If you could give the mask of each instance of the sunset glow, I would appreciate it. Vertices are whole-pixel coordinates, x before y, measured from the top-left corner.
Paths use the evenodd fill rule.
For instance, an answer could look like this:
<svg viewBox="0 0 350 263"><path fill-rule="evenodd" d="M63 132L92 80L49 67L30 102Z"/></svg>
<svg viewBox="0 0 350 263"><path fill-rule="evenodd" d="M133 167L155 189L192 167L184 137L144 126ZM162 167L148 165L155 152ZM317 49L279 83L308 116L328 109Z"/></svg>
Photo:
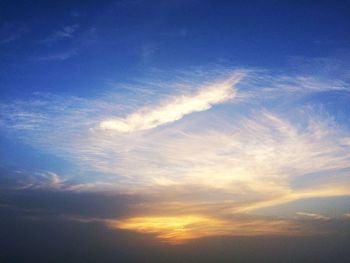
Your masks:
<svg viewBox="0 0 350 263"><path fill-rule="evenodd" d="M68 263L72 262L171 263L230 263L235 262L348 263L350 255L350 91L350 1L330 0L252 0L248 1L178 0L34 1L0 0L0 262Z"/></svg>
<svg viewBox="0 0 350 263"><path fill-rule="evenodd" d="M242 219L227 220L212 218L208 218L200 216L180 216L170 217L166 216L164 217L140 217L130 218L115 222L111 221L108 227L136 231L142 233L151 234L161 241L174 245L184 243L189 240L213 236L249 236L272 235L290 235L294 236L310 234L301 230L295 222L284 220Z"/></svg>

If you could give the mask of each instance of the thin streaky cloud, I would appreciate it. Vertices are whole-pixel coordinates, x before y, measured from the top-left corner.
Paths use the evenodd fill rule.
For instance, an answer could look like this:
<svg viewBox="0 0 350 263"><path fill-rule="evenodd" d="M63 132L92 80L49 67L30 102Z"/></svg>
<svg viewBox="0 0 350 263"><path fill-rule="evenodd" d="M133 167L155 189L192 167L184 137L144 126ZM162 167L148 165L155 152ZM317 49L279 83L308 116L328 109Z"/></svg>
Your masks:
<svg viewBox="0 0 350 263"><path fill-rule="evenodd" d="M300 212L295 213L299 216L303 217L304 218L308 218L316 220L330 220L330 217L322 215L317 213L301 212Z"/></svg>
<svg viewBox="0 0 350 263"><path fill-rule="evenodd" d="M17 25L19 24L9 23L8 22L0 26L0 45L4 44L8 44L13 42L22 38L24 34L28 33L29 30L27 26L23 24Z"/></svg>
<svg viewBox="0 0 350 263"><path fill-rule="evenodd" d="M36 190L34 189L51 190L60 191L65 190L66 186L67 179L61 176L54 172L50 171L30 171L30 172L23 170L16 170L10 174L8 180L9 188L13 190Z"/></svg>
<svg viewBox="0 0 350 263"><path fill-rule="evenodd" d="M222 82L209 85L202 88L194 95L183 95L174 97L169 101L155 107L148 107L137 111L124 118L109 119L105 120L100 123L100 128L108 130L114 130L118 132L132 132L134 131L151 129L164 124L173 122L181 119L187 115L196 112L206 111L216 104L222 103L234 98L235 94L234 86L243 78L244 74L242 73L236 73L228 79Z"/></svg>
<svg viewBox="0 0 350 263"><path fill-rule="evenodd" d="M63 61L71 58L72 57L77 55L79 53L74 49L72 50L70 50L58 53L50 54L43 56L36 57L34 60L37 61Z"/></svg>
<svg viewBox="0 0 350 263"><path fill-rule="evenodd" d="M348 133L328 115L306 105L292 109L293 117L283 114L283 107L267 109L254 105L253 109L240 111L243 106L239 103L226 104L219 108L208 110L214 105L211 91L221 90L215 99L216 102L235 99L246 85L244 77L233 89L230 85L219 85L205 86L192 96L177 97L175 92L167 94L170 99L161 106L148 106L141 112L138 108L144 101L145 93L139 94L135 93L128 101L117 95L94 99L45 97L38 101L20 102L9 105L0 105L3 113L3 128L11 131L29 144L74 162L85 171L92 171L98 174L89 181L76 184L65 183L60 188L71 191L105 191L161 197L167 201L157 206L164 210L171 203L180 201L190 205L191 209L206 213L205 208L212 205L214 195L217 206L230 206L224 209L228 213L252 213L259 208L272 206L306 198L348 195L350 182L348 176L350 157ZM147 132L129 132L108 131L98 128L102 121L115 116L126 115L125 121L135 113L139 114L139 126L133 126L134 131L148 128ZM156 126L149 127L152 123L142 121L151 119L153 112L179 109L179 119L166 118L166 125L155 118ZM278 85L271 85L276 91L273 97L284 96ZM192 103L186 112L181 109L183 99ZM248 98L252 103L257 101L257 96ZM203 110L201 114L189 114L199 109ZM114 180L107 180L103 174L109 174ZM305 94L302 88L294 94ZM308 92L321 92L319 87ZM151 101L148 105L160 105ZM267 81L274 80L271 75ZM223 83L215 80L211 83ZM164 97L158 94L163 102ZM128 116L127 112L135 112ZM192 107L194 100L196 107Z"/></svg>
<svg viewBox="0 0 350 263"><path fill-rule="evenodd" d="M76 32L79 28L79 25L77 24L72 24L74 25L69 25L65 26L58 30L56 30L50 34L47 38L42 41L42 43L51 43L56 42L60 40L65 39L72 38Z"/></svg>

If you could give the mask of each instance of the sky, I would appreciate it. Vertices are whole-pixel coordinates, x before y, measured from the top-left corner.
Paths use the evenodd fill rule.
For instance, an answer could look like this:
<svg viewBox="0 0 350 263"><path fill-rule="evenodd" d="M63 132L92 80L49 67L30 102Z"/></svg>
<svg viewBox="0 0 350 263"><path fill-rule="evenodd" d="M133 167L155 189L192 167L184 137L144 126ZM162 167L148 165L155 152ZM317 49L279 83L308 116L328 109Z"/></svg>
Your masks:
<svg viewBox="0 0 350 263"><path fill-rule="evenodd" d="M350 3L346 1L254 1L169 0L73 1L17 1L1 0L0 5L0 231L0 262L261 262L262 257L268 262L331 262L346 262L350 256L347 246L350 240Z"/></svg>

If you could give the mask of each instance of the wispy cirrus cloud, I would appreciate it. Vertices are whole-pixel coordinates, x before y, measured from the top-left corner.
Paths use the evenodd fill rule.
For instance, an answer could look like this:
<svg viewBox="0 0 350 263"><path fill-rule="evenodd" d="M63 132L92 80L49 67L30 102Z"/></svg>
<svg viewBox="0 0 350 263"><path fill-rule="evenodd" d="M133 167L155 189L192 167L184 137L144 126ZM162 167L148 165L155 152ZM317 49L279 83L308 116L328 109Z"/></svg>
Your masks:
<svg viewBox="0 0 350 263"><path fill-rule="evenodd" d="M330 220L330 217L315 213L303 212L299 212L295 213L299 216L301 216L303 218L308 218L316 220Z"/></svg>
<svg viewBox="0 0 350 263"><path fill-rule="evenodd" d="M85 40L85 36L94 34L88 30L82 32L78 32L80 27L79 24L73 24L71 25L67 25L62 27L61 29L55 30L46 37L38 41L38 44L43 45L48 47L45 48L50 48L44 53L36 56L31 60L36 61L63 61L69 59L74 56L76 56L83 45L83 43L86 39ZM52 47L53 45L65 40L65 41L70 40L69 44L71 47L64 50L57 49L53 52Z"/></svg>
<svg viewBox="0 0 350 263"><path fill-rule="evenodd" d="M59 187L67 191L105 191L144 196L145 201L141 204L129 208L143 216L155 218L153 214L180 217L187 214L200 215L210 220L214 217L225 218L230 215L254 214L256 209L278 205L301 199L350 195L350 181L348 176L350 169L350 146L347 128L337 123L330 113L320 107L320 102L314 100L312 104L304 102L305 95L335 91L335 87L311 77L271 76L266 73L250 72L240 70L219 80L212 79L206 84L192 82L192 86L184 85L178 90L144 102L147 95L154 96L158 92L110 93L105 97L90 99L60 97L49 95L34 100L1 105L2 115L2 127L34 146L72 161L87 171L96 173L95 177L84 182L72 183L66 181ZM339 82L343 85L336 91L347 94L346 82ZM148 84L158 87L168 84L154 81ZM293 94L294 104L282 102ZM286 81L289 85L280 85Z"/></svg>
<svg viewBox="0 0 350 263"><path fill-rule="evenodd" d="M20 188L23 189L46 189L59 190L63 189L65 179L61 178L62 177L57 174L49 171L44 171L46 172L38 172L29 178L29 180L25 181Z"/></svg>
<svg viewBox="0 0 350 263"><path fill-rule="evenodd" d="M28 27L26 25L8 22L6 22L0 26L0 45L2 44L6 44L11 43L21 38L25 34L29 31Z"/></svg>
<svg viewBox="0 0 350 263"><path fill-rule="evenodd" d="M225 102L233 98L235 94L234 85L238 83L245 73L237 73L221 83L215 83L204 87L197 91L197 93L193 95L181 95L175 96L162 104L154 107L147 107L133 113L122 119L117 119L105 120L100 123L100 127L103 129L115 130L119 132L131 132L139 130L144 130L154 128L160 125L173 122L179 120L185 116L194 112L204 111L210 109L213 105Z"/></svg>
<svg viewBox="0 0 350 263"><path fill-rule="evenodd" d="M48 37L43 40L42 39L42 43L51 43L59 41L63 39L68 39L73 37L76 32L79 28L79 25L77 24L72 24L74 25L69 25L65 26L60 29L53 31Z"/></svg>
<svg viewBox="0 0 350 263"><path fill-rule="evenodd" d="M29 171L21 169L14 170L4 169L0 169L0 175L1 185L0 189L3 190L17 191L18 190L54 190L60 191L66 189L66 178L63 177L54 172L50 171Z"/></svg>
<svg viewBox="0 0 350 263"><path fill-rule="evenodd" d="M77 55L78 54L77 50L73 49L71 50L65 51L52 54L50 54L39 56L34 59L36 61L63 61L71 58L72 57Z"/></svg>

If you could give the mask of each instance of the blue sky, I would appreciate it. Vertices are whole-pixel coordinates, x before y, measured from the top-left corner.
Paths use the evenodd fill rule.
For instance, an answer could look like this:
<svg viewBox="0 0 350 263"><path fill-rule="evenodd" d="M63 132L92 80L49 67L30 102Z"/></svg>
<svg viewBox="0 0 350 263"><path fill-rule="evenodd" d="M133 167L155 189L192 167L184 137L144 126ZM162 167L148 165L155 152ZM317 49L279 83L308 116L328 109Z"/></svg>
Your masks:
<svg viewBox="0 0 350 263"><path fill-rule="evenodd" d="M97 198L128 196L120 208L127 213L104 216L91 210L87 215L78 209L58 210L56 217L77 222L94 222L114 231L126 230L151 235L169 244L179 244L205 237L280 235L293 236L335 233L344 224L347 232L350 215L350 85L350 4L346 1L123 1L91 1L0 1L0 147L1 189L7 193L47 192L64 196L91 194ZM37 207L24 207L14 200L0 203L29 211L40 210L43 215L50 212L38 202ZM188 229L180 233L179 226Z"/></svg>
<svg viewBox="0 0 350 263"><path fill-rule="evenodd" d="M106 2L102 4L87 1L71 3L36 1L32 3L26 2L19 5L11 1L2 1L1 15L2 25L1 29L2 57L2 93L7 96L17 96L17 90L29 92L43 91L68 92L80 95L87 95L107 88L105 81L129 81L153 68L172 70L214 64L222 64L238 66L260 67L280 70L284 68L298 70L295 64L306 58L335 57L344 58L344 53L348 56L348 16L349 8L346 2L334 4L328 1L312 1L302 2L282 1L257 1L250 3L225 1L219 4L212 1L162 1L136 1Z"/></svg>

